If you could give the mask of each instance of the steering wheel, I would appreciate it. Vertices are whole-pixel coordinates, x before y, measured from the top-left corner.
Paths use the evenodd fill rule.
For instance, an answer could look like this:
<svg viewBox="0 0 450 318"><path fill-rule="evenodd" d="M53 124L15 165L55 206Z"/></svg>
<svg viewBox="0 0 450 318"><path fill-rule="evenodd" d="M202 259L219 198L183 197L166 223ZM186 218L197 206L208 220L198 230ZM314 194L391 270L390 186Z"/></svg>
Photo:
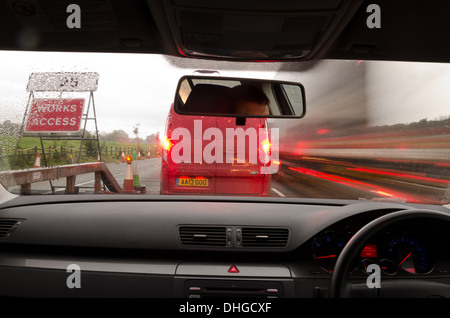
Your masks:
<svg viewBox="0 0 450 318"><path fill-rule="evenodd" d="M403 297L450 297L450 285L423 280L417 277L413 279L396 279L390 278L383 281L383 277L381 277L380 288L369 288L366 283L355 284L349 283L349 272L354 264L353 261L363 248L365 243L372 237L381 231L392 225L409 220L416 219L425 219L446 222L450 225L450 214L428 210L403 210L382 216L372 221L360 229L350 240L342 250L337 260L332 275L329 296L335 298L358 297L390 297L394 298Z"/></svg>

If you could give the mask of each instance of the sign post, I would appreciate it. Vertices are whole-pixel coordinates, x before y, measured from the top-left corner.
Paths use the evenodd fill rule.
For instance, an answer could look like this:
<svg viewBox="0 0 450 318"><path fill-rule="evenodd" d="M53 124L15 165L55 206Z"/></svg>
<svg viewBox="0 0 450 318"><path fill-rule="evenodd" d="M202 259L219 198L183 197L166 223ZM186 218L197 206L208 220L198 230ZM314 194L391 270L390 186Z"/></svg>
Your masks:
<svg viewBox="0 0 450 318"><path fill-rule="evenodd" d="M101 161L101 155L96 115L93 92L97 90L99 74L92 72L83 72L79 73L71 72L60 72L52 73L45 72L43 73L32 73L29 78L27 89L29 96L18 139L11 166L14 169L15 158L20 138L24 136L32 136L40 138L41 145L44 163L47 168L47 162L44 149L43 140L81 140L77 161L80 164L83 142L86 140L96 140L98 155ZM86 138L86 128L88 120L93 120L95 124L95 137ZM84 98L80 98L79 94L89 94L87 105ZM45 95L38 99L37 95ZM90 117L91 106L93 115Z"/></svg>

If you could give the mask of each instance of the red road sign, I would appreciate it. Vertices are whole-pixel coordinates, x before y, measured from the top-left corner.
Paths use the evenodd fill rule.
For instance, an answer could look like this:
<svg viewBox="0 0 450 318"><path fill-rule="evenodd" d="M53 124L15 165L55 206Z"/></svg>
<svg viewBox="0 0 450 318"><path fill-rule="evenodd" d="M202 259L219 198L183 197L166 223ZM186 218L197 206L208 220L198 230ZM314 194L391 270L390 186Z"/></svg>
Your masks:
<svg viewBox="0 0 450 318"><path fill-rule="evenodd" d="M34 99L30 109L25 128L25 132L75 132L80 130L81 118L83 113L84 103L84 99Z"/></svg>

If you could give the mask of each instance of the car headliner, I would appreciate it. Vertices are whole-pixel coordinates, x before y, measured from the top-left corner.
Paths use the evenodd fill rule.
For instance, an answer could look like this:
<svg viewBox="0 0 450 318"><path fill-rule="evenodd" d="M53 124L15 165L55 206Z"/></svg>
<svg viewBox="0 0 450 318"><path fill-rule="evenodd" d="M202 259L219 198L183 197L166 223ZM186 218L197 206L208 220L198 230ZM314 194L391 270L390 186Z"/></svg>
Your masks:
<svg viewBox="0 0 450 318"><path fill-rule="evenodd" d="M0 50L7 50L144 53L164 54L189 57L193 37L197 51L211 51L212 45L216 56L208 56L214 59L227 59L236 55L235 60L285 60L285 56L260 57L254 54L246 56L238 52L239 47L227 45L226 38L232 33L234 43L249 43L252 52L265 51L268 41L279 49L279 45L268 36L276 32L284 43L281 49L292 52L305 49L303 56L288 60L303 61L322 59L391 60L401 61L450 62L450 43L447 39L450 28L448 17L450 2L434 0L423 2L413 2L405 0L387 0L365 1L357 0L283 1L257 0L245 1L233 0L212 2L208 1L178 0L171 1L155 0L112 1L104 0L96 2L97 8L88 5L89 1L84 0L76 1L81 7L81 29L66 28L67 6L74 1L60 0L57 4L44 0L28 2L31 7L17 6L26 1L5 1L0 3ZM380 7L380 28L369 28L366 22L371 13L368 7L372 3ZM195 33L199 28L207 31L207 36ZM279 20L284 24L277 29ZM237 22L230 27L230 21Z"/></svg>

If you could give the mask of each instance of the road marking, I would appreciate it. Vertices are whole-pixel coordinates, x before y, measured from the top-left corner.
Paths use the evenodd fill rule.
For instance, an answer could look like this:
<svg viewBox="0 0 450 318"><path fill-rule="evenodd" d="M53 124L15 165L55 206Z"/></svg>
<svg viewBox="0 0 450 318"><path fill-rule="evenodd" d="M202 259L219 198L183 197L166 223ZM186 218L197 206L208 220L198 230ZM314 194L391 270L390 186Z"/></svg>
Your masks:
<svg viewBox="0 0 450 318"><path fill-rule="evenodd" d="M278 190L274 188L271 188L272 192L273 191L281 197L286 197L286 195L285 195Z"/></svg>
<svg viewBox="0 0 450 318"><path fill-rule="evenodd" d="M448 189L446 188L442 188L436 187L414 183L404 181L396 180L389 180L391 181L401 183L407 184L415 186L429 188L438 190L445 191Z"/></svg>

